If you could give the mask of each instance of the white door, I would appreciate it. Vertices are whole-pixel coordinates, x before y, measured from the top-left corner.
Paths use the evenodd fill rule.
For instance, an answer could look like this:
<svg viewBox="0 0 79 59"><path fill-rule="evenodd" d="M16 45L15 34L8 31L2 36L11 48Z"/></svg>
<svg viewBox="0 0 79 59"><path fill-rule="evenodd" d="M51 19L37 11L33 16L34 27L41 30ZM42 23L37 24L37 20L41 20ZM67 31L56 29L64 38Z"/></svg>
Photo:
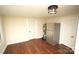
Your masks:
<svg viewBox="0 0 79 59"><path fill-rule="evenodd" d="M53 43L55 44L59 44L60 34L60 23L54 23L55 27L54 32Z"/></svg>
<svg viewBox="0 0 79 59"><path fill-rule="evenodd" d="M52 23L47 23L47 42L51 44L53 44L53 40L54 32L54 24Z"/></svg>
<svg viewBox="0 0 79 59"><path fill-rule="evenodd" d="M37 26L36 22L37 23L35 19L28 19L27 22L27 30L26 28L27 31L28 39L32 39L35 38L37 29L36 28L36 24Z"/></svg>
<svg viewBox="0 0 79 59"><path fill-rule="evenodd" d="M63 44L70 47L74 50L75 43L76 39L77 25L77 21L73 16L73 20L71 17L71 19L63 20L63 22L61 24L61 32L60 37L61 35L60 39L60 43L64 43Z"/></svg>

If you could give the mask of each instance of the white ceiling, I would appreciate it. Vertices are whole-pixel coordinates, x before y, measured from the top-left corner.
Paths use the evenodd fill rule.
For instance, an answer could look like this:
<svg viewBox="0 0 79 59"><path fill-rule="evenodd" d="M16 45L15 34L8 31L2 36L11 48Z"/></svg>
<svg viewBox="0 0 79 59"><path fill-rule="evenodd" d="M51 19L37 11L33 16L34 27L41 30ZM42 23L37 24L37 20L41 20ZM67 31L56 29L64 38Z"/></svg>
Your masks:
<svg viewBox="0 0 79 59"><path fill-rule="evenodd" d="M55 14L50 14L52 15L48 14L48 8L47 10L48 6L49 5L23 5L25 6L21 5L0 5L0 15L7 16L21 16L34 17L52 17L50 16L54 17L52 16L58 16L67 15L78 14L79 12L79 5L58 5L57 14L53 15Z"/></svg>

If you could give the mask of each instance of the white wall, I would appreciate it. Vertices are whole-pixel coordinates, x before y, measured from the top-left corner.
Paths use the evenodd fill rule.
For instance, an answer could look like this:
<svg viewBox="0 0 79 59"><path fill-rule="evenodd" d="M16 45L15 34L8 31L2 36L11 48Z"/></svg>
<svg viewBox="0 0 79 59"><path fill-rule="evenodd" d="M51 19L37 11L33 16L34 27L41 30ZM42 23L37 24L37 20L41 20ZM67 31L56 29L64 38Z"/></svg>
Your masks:
<svg viewBox="0 0 79 59"><path fill-rule="evenodd" d="M41 38L43 34L42 27L43 22L44 24L44 20L40 18L35 18L21 17L3 17L4 24L5 34L7 42L7 44L12 44L20 42L26 41L30 39L37 38Z"/></svg>
<svg viewBox="0 0 79 59"><path fill-rule="evenodd" d="M76 44L75 50L75 54L79 54L79 15L78 17L78 24L77 33Z"/></svg>
<svg viewBox="0 0 79 59"><path fill-rule="evenodd" d="M2 17L0 15L0 36L1 34L0 41L0 53L3 53L6 48L7 44L6 46L6 41L3 34L4 34L3 30L3 26Z"/></svg>
<svg viewBox="0 0 79 59"><path fill-rule="evenodd" d="M74 16L66 16L58 17L54 18L56 17L48 19L47 22L48 23L61 23L60 32L60 42L58 43L63 44L70 47L74 50L75 48L76 35L77 31L77 23L78 19L77 19L76 15ZM73 38L71 37L74 36Z"/></svg>

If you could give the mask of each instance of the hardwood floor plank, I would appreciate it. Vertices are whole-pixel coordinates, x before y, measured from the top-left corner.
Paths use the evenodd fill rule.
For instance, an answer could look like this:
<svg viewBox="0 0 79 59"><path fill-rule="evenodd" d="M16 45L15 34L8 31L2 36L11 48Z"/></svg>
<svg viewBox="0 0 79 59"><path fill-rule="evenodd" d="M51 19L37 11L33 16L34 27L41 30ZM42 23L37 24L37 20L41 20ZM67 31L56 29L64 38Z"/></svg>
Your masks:
<svg viewBox="0 0 79 59"><path fill-rule="evenodd" d="M4 53L5 54L73 54L74 53L72 49L62 44L54 45L49 44L49 43L44 40L40 39L32 39L34 40L30 40L25 42L9 45L8 45Z"/></svg>

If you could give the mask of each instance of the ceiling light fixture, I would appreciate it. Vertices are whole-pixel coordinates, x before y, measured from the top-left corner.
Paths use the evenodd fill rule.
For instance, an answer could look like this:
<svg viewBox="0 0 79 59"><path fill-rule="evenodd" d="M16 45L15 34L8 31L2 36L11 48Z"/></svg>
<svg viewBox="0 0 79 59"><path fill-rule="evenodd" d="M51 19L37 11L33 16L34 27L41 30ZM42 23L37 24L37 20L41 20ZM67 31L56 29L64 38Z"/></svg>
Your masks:
<svg viewBox="0 0 79 59"><path fill-rule="evenodd" d="M48 13L51 14L56 14L57 13L56 9L57 11L58 5L50 5L48 8Z"/></svg>

